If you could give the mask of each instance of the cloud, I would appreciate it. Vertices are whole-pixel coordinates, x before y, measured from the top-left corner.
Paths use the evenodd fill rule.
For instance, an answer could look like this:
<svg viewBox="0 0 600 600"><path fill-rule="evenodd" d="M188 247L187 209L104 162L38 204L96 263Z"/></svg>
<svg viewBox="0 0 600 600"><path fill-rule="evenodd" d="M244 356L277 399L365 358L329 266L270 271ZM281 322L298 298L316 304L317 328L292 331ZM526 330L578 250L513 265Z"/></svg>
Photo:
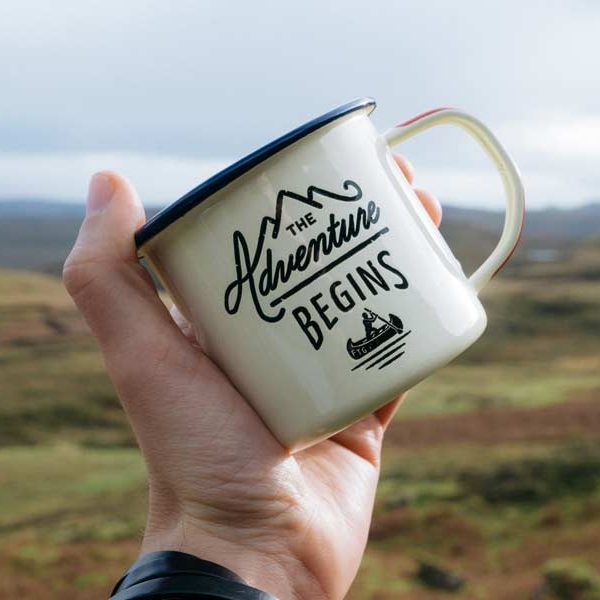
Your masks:
<svg viewBox="0 0 600 600"><path fill-rule="evenodd" d="M500 128L500 134L510 140L514 145L518 145L523 151L532 154L539 154L561 160L592 161L597 165L600 161L600 114L589 114L585 115L555 115L539 116L534 119L508 122Z"/></svg>
<svg viewBox="0 0 600 600"><path fill-rule="evenodd" d="M435 168L425 167L418 170L415 184L431 191L444 203L488 210L502 210L505 205L505 198L500 176L492 169L472 169L456 167L447 167ZM527 209L537 209L549 206L564 207L577 206L598 198L597 193L598 188L592 183L571 180L558 173L541 170L528 170L521 173L525 190L526 205Z"/></svg>

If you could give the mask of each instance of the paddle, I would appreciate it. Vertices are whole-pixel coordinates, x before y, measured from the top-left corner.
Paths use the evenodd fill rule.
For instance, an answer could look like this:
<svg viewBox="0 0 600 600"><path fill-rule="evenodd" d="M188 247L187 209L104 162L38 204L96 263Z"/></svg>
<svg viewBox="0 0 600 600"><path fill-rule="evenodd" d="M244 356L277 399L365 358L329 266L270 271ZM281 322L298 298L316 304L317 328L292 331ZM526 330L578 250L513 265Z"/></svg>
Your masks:
<svg viewBox="0 0 600 600"><path fill-rule="evenodd" d="M398 327L397 327L373 311L365 307L365 311L373 315L381 320L399 334L400 334L404 331L398 329Z"/></svg>

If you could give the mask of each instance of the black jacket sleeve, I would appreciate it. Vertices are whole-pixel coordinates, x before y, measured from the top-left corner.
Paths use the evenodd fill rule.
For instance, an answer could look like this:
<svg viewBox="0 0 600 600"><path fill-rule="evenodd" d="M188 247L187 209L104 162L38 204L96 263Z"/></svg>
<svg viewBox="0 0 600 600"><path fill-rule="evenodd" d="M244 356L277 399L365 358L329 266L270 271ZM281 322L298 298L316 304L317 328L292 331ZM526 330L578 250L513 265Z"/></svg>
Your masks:
<svg viewBox="0 0 600 600"><path fill-rule="evenodd" d="M236 574L222 566L184 553L172 551L163 551L145 554L133 564L114 587L110 600L185 600L189 599L202 600L278 600L272 595L249 586Z"/></svg>

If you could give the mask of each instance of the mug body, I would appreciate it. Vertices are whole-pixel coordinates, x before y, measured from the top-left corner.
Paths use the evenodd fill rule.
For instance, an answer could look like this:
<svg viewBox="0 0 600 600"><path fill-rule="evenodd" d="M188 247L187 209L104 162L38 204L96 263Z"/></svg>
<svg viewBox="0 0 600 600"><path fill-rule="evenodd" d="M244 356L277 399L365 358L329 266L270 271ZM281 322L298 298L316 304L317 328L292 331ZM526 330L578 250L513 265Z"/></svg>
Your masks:
<svg viewBox="0 0 600 600"><path fill-rule="evenodd" d="M277 152L201 202L142 245L139 253L151 264L185 316L194 324L200 344L250 403L279 441L293 451L321 440L384 405L465 350L483 333L486 315L470 282L394 161L385 139L374 129L367 106L336 119Z"/></svg>

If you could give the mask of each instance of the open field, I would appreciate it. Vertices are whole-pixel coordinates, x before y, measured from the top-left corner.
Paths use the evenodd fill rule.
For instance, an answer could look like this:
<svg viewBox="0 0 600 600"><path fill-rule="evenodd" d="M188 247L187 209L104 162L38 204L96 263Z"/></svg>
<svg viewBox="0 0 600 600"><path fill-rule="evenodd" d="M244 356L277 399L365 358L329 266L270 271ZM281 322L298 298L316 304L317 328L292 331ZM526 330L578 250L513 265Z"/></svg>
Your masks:
<svg viewBox="0 0 600 600"><path fill-rule="evenodd" d="M531 598L542 582L544 566L552 559L564 558L600 567L600 277L600 245L593 240L569 249L561 259L546 263L517 262L509 275L494 283L484 297L491 323L485 335L469 352L412 391L387 435L383 472L367 556L350 596L351 600L438 599L449 595L415 577L420 563L429 562L466 580L452 598L497 600ZM104 598L124 567L134 558L145 519L145 478L143 465L95 346L57 278L29 272L0 270L0 599L44 600ZM596 596L571 595L567 598L591 598ZM539 599L559 596L537 594Z"/></svg>

